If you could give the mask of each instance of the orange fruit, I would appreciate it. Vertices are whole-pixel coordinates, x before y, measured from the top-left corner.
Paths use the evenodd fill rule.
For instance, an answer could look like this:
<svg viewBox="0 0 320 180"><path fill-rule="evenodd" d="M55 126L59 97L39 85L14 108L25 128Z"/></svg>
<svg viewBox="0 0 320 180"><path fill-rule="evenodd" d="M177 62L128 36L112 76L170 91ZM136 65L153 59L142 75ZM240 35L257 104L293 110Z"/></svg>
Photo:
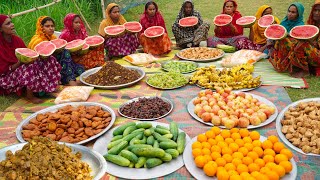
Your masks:
<svg viewBox="0 0 320 180"><path fill-rule="evenodd" d="M277 154L275 157L275 162L278 164L283 161L288 161L288 157L286 155L282 154Z"/></svg>
<svg viewBox="0 0 320 180"><path fill-rule="evenodd" d="M243 180L249 179L247 178L252 176L248 173L248 172L242 172L240 175Z"/></svg>
<svg viewBox="0 0 320 180"><path fill-rule="evenodd" d="M231 175L229 179L230 180L242 180L241 176L239 175L233 174L235 175Z"/></svg>
<svg viewBox="0 0 320 180"><path fill-rule="evenodd" d="M241 139L241 135L238 133L232 133L231 136L232 139L236 140L237 139Z"/></svg>
<svg viewBox="0 0 320 180"><path fill-rule="evenodd" d="M270 170L275 166L277 165L273 162L269 162L267 163L266 163L265 167L268 167Z"/></svg>
<svg viewBox="0 0 320 180"><path fill-rule="evenodd" d="M233 158L230 154L226 154L221 157L226 160L227 163L231 163L233 159Z"/></svg>
<svg viewBox="0 0 320 180"><path fill-rule="evenodd" d="M222 149L222 153L223 155L226 154L230 154L230 156L233 152L231 148L227 147L223 147Z"/></svg>
<svg viewBox="0 0 320 180"><path fill-rule="evenodd" d="M257 171L257 172L260 171L260 166L258 164L252 163L248 165L248 169L250 173Z"/></svg>
<svg viewBox="0 0 320 180"><path fill-rule="evenodd" d="M219 135L215 137L215 139L217 142L217 143L225 140L224 139L221 135Z"/></svg>
<svg viewBox="0 0 320 180"><path fill-rule="evenodd" d="M244 141L241 139L236 139L235 141L236 145L237 143L239 147L243 147L244 145Z"/></svg>
<svg viewBox="0 0 320 180"><path fill-rule="evenodd" d="M235 133L239 132L239 129L237 128L232 128L231 130L230 128L230 133Z"/></svg>
<svg viewBox="0 0 320 180"><path fill-rule="evenodd" d="M230 170L228 171L229 177L233 175L238 175L238 172L235 170Z"/></svg>
<svg viewBox="0 0 320 180"><path fill-rule="evenodd" d="M221 148L228 147L228 144L226 142L222 141L218 142L217 145Z"/></svg>
<svg viewBox="0 0 320 180"><path fill-rule="evenodd" d="M244 147L240 147L238 150L238 152L240 152L244 155L242 156L246 156L248 153L249 152L247 148Z"/></svg>
<svg viewBox="0 0 320 180"><path fill-rule="evenodd" d="M269 180L268 176L264 174L260 173L259 177L257 178L260 180Z"/></svg>
<svg viewBox="0 0 320 180"><path fill-rule="evenodd" d="M288 160L289 160L293 157L293 153L288 149L285 148L281 150L280 153L281 154L283 154L287 156Z"/></svg>
<svg viewBox="0 0 320 180"><path fill-rule="evenodd" d="M216 152L221 153L221 148L217 145L213 145L211 148L211 152Z"/></svg>
<svg viewBox="0 0 320 180"><path fill-rule="evenodd" d="M261 167L260 172L260 173L265 174L269 172L271 170L267 167Z"/></svg>
<svg viewBox="0 0 320 180"><path fill-rule="evenodd" d="M217 179L220 180L228 180L229 179L229 175L227 171L225 170L220 170L222 171L218 171L217 174Z"/></svg>
<svg viewBox="0 0 320 180"><path fill-rule="evenodd" d="M286 173L287 173L291 172L292 168L292 166L291 162L287 161L283 161L278 164L284 168Z"/></svg>
<svg viewBox="0 0 320 180"><path fill-rule="evenodd" d="M197 140L202 143L202 142L206 142L207 140L207 138L205 134L200 134L197 136Z"/></svg>
<svg viewBox="0 0 320 180"><path fill-rule="evenodd" d="M210 131L205 132L205 134L208 139L211 138L215 138L215 133L213 131L209 130Z"/></svg>
<svg viewBox="0 0 320 180"><path fill-rule="evenodd" d="M245 143L244 146L245 147L249 150L247 151L252 151L252 150L254 146L250 143Z"/></svg>
<svg viewBox="0 0 320 180"><path fill-rule="evenodd" d="M217 174L219 171L226 171L224 167L225 166L218 166L217 170Z"/></svg>
<svg viewBox="0 0 320 180"><path fill-rule="evenodd" d="M211 155L211 153L210 149L206 148L203 148L202 150L202 154L205 155Z"/></svg>
<svg viewBox="0 0 320 180"><path fill-rule="evenodd" d="M259 157L262 157L264 154L264 152L261 147L254 147L252 151L257 153Z"/></svg>
<svg viewBox="0 0 320 180"><path fill-rule="evenodd" d="M254 140L252 143L253 146L256 147L261 147L262 144L260 140Z"/></svg>
<svg viewBox="0 0 320 180"><path fill-rule="evenodd" d="M192 145L192 149L200 148L201 149L202 148L202 144L198 141L195 141Z"/></svg>
<svg viewBox="0 0 320 180"><path fill-rule="evenodd" d="M232 162L236 167L240 164L242 164L242 160L238 158L234 158L232 161Z"/></svg>
<svg viewBox="0 0 320 180"><path fill-rule="evenodd" d="M218 152L212 152L211 155L212 160L215 161L216 159L221 157L221 154Z"/></svg>
<svg viewBox="0 0 320 180"><path fill-rule="evenodd" d="M215 139L211 138L209 138L207 142L212 146L217 144L217 141Z"/></svg>
<svg viewBox="0 0 320 180"><path fill-rule="evenodd" d="M212 129L210 130L214 132L216 136L220 134L220 130L221 131L219 127L215 126L211 128Z"/></svg>
<svg viewBox="0 0 320 180"><path fill-rule="evenodd" d="M217 158L215 162L216 162L218 166L220 166L224 167L226 163L226 160L225 159L221 157L222 158Z"/></svg>
<svg viewBox="0 0 320 180"><path fill-rule="evenodd" d="M272 171L270 171L264 175L267 175L269 179L270 180L279 180L280 177L279 176L276 172Z"/></svg>
<svg viewBox="0 0 320 180"><path fill-rule="evenodd" d="M259 140L260 139L260 135L258 131L251 131L250 134L250 138L253 140Z"/></svg>
<svg viewBox="0 0 320 180"><path fill-rule="evenodd" d="M227 144L233 143L235 141L231 138L226 138L225 141Z"/></svg>
<svg viewBox="0 0 320 180"><path fill-rule="evenodd" d="M227 163L224 167L227 171L232 170L236 170L236 166L232 163Z"/></svg>
<svg viewBox="0 0 320 180"><path fill-rule="evenodd" d="M202 143L202 148L205 148L210 149L211 148L211 144L208 142L202 142L201 145Z"/></svg>
<svg viewBox="0 0 320 180"><path fill-rule="evenodd" d="M208 162L213 160L211 156L212 155L206 155L208 154L204 155L202 155L206 158L207 162Z"/></svg>
<svg viewBox="0 0 320 180"><path fill-rule="evenodd" d="M259 176L260 178L261 174L261 173L257 171L253 171L252 173L251 171L251 176L255 178L256 179L258 179ZM250 171L250 170L249 169L249 171Z"/></svg>
<svg viewBox="0 0 320 180"><path fill-rule="evenodd" d="M250 152L248 152L247 157L250 157L254 162L254 160L259 158L259 156L256 152L252 151Z"/></svg>
<svg viewBox="0 0 320 180"><path fill-rule="evenodd" d="M273 148L276 153L280 153L282 149L286 148L285 147L284 144L280 142L277 142L273 144Z"/></svg>
<svg viewBox="0 0 320 180"><path fill-rule="evenodd" d="M272 149L273 147L273 143L269 140L265 140L262 144L263 149Z"/></svg>
<svg viewBox="0 0 320 180"><path fill-rule="evenodd" d="M197 156L201 156L202 154L202 149L196 148L197 149L193 149L192 152L193 157L196 158Z"/></svg>
<svg viewBox="0 0 320 180"><path fill-rule="evenodd" d="M225 130L222 130L220 134L224 139L229 138L231 134L229 130L223 129Z"/></svg>
<svg viewBox="0 0 320 180"><path fill-rule="evenodd" d="M264 160L266 164L270 162L274 162L274 157L270 155L266 155L263 157L263 161Z"/></svg>
<svg viewBox="0 0 320 180"><path fill-rule="evenodd" d="M249 136L249 131L246 129L240 129L239 131L239 135L240 134L242 138Z"/></svg>
<svg viewBox="0 0 320 180"><path fill-rule="evenodd" d="M215 162L211 163L208 163L204 165L203 169L206 175L211 177L215 176L215 175L217 171L217 164L216 166Z"/></svg>
<svg viewBox="0 0 320 180"><path fill-rule="evenodd" d="M230 143L229 146L230 149L234 152L236 152L239 148L238 144L234 143Z"/></svg>
<svg viewBox="0 0 320 180"><path fill-rule="evenodd" d="M195 163L197 167L201 168L205 166L204 165L207 163L207 159L203 156L197 156L195 159Z"/></svg>
<svg viewBox="0 0 320 180"><path fill-rule="evenodd" d="M279 141L278 137L274 135L272 135L267 138L267 139L271 141L273 144Z"/></svg>
<svg viewBox="0 0 320 180"><path fill-rule="evenodd" d="M279 165L277 165L273 167L272 168L271 170L275 172L280 176L278 177L283 177L285 174L286 173L285 168Z"/></svg>
<svg viewBox="0 0 320 180"><path fill-rule="evenodd" d="M237 158L242 159L244 157L242 153L240 152L234 152L232 155L233 158Z"/></svg>
<svg viewBox="0 0 320 180"><path fill-rule="evenodd" d="M264 155L270 155L274 157L276 153L275 152L273 149L265 149L264 151Z"/></svg>
<svg viewBox="0 0 320 180"><path fill-rule="evenodd" d="M256 160L255 158L254 163L259 165L260 167L261 168L265 166L265 161L263 159L259 158L257 159Z"/></svg>
<svg viewBox="0 0 320 180"><path fill-rule="evenodd" d="M252 139L249 137L244 137L243 139L244 143L252 143Z"/></svg>
<svg viewBox="0 0 320 180"><path fill-rule="evenodd" d="M253 159L251 157L247 157L247 156L242 159L243 164L247 165L247 166L252 163L253 163Z"/></svg>
<svg viewBox="0 0 320 180"><path fill-rule="evenodd" d="M237 172L240 174L244 172L248 172L248 168L247 165L243 164L239 164L237 167Z"/></svg>

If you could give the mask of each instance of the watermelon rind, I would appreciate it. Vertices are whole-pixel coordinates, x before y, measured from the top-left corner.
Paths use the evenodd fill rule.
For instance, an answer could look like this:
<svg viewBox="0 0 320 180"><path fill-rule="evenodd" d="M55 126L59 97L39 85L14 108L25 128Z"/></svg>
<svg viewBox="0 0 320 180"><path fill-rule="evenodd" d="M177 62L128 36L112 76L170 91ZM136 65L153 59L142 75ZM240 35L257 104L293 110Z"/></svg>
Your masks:
<svg viewBox="0 0 320 180"><path fill-rule="evenodd" d="M154 38L162 36L165 32L164 28L161 26L153 26L148 28L144 31L144 35L149 38ZM161 33L157 33L151 32L155 29L160 29L161 31Z"/></svg>
<svg viewBox="0 0 320 180"><path fill-rule="evenodd" d="M275 20L273 15L265 15L261 17L258 21L258 25L263 28L265 28L274 23ZM267 19L269 22L270 23L265 22Z"/></svg>
<svg viewBox="0 0 320 180"><path fill-rule="evenodd" d="M287 33L287 31L285 27L281 25L275 24L269 26L265 29L264 34L267 39L276 40L280 40L286 37ZM273 31L271 30L276 28L278 30L284 31L283 32L281 36L281 34L277 36L275 36L277 32L271 32ZM270 31L271 31L269 36L268 34L269 30ZM279 31L278 32L279 34Z"/></svg>
<svg viewBox="0 0 320 180"><path fill-rule="evenodd" d="M22 63L27 64L32 62L36 60L39 56L39 54L35 51L28 48L19 48L15 49L15 54L18 60ZM34 56L27 56L27 55L23 53L23 51L27 51L31 52L35 54Z"/></svg>
<svg viewBox="0 0 320 180"><path fill-rule="evenodd" d="M83 46L85 43L85 41L80 39L78 39L68 42L66 46L65 45L65 49L71 52L71 53L74 52L81 50Z"/></svg>
<svg viewBox="0 0 320 180"><path fill-rule="evenodd" d="M139 22L135 21L130 21L132 22L127 22L122 25L125 27L126 31L133 33L138 33L142 30L142 26ZM134 29L130 28L130 24L131 26L133 24L139 27L138 29Z"/></svg>
<svg viewBox="0 0 320 180"><path fill-rule="evenodd" d="M246 28L249 27L250 27L255 23L256 19L256 17L254 16L244 16L236 20L236 24ZM245 20L246 20L246 22L242 22Z"/></svg>
<svg viewBox="0 0 320 180"><path fill-rule="evenodd" d="M40 57L42 58L46 58L50 56L56 51L56 47L55 44L50 41L43 41L41 42L34 47L34 49L38 54L39 52ZM46 53L42 52L41 49L41 48L47 50L51 50Z"/></svg>
<svg viewBox="0 0 320 180"><path fill-rule="evenodd" d="M126 30L124 26L125 25L114 25L112 26L108 26L104 28L104 32L105 32L107 36L114 37L122 35ZM112 30L117 30L117 32L112 32Z"/></svg>
<svg viewBox="0 0 320 180"><path fill-rule="evenodd" d="M93 36L89 36L86 38L85 39L85 43L89 45L91 49L92 48L95 48L99 46L104 43L105 39L99 35L95 35Z"/></svg>
<svg viewBox="0 0 320 180"><path fill-rule="evenodd" d="M317 26L311 25L299 25L301 26L296 26L292 28L289 34L292 37L296 39L305 40L312 39L318 35L319 33L319 28ZM307 34L310 36L302 35L300 32L300 36L297 31L302 30L304 32L310 30L311 28L314 29L315 32L312 34Z"/></svg>
<svg viewBox="0 0 320 180"><path fill-rule="evenodd" d="M213 21L213 23L217 26L225 26L231 23L232 21L232 16L225 14L221 14L216 16L215 17ZM224 23L219 23L217 20L220 18L222 17L227 18L230 20Z"/></svg>
<svg viewBox="0 0 320 180"><path fill-rule="evenodd" d="M89 48L90 46L89 45L85 43L82 48L81 52L79 53L82 55L87 54L89 52Z"/></svg>
<svg viewBox="0 0 320 180"><path fill-rule="evenodd" d="M192 27L198 24L198 17L194 16L189 16L191 17L186 17L179 20L179 25L182 27ZM190 19L195 19L195 22L192 24L184 24L184 21L186 21Z"/></svg>

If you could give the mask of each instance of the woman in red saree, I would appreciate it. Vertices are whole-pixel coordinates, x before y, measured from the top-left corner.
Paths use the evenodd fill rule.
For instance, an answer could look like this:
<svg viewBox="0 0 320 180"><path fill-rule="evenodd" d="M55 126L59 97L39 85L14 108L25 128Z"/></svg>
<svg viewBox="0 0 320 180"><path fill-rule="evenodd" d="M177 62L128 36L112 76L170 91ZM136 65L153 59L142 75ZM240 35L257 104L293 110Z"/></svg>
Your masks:
<svg viewBox="0 0 320 180"><path fill-rule="evenodd" d="M156 3L152 1L149 1L145 6L145 10L140 19L140 23L142 26L142 30L139 36L139 41L142 46L145 53L149 53L155 55L168 54L171 50L171 42L168 36L167 31L164 20L161 14L158 9L158 7ZM162 36L154 38L149 38L145 36L143 32L148 28L153 26L160 26L164 28L165 32Z"/></svg>

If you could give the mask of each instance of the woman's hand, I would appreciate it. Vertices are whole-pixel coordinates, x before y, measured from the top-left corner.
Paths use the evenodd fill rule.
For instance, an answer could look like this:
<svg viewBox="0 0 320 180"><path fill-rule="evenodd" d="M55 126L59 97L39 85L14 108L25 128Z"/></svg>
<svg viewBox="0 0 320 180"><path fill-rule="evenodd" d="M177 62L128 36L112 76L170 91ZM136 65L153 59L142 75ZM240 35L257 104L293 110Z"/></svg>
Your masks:
<svg viewBox="0 0 320 180"><path fill-rule="evenodd" d="M18 68L21 64L19 60L18 62L14 64L11 66L11 70L13 71Z"/></svg>

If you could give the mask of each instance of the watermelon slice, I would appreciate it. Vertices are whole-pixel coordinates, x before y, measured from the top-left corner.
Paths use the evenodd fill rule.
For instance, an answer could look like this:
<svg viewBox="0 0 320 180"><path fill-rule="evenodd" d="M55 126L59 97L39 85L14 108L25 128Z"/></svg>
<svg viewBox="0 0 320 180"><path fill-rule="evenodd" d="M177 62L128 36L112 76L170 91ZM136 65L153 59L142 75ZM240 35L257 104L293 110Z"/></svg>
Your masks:
<svg viewBox="0 0 320 180"><path fill-rule="evenodd" d="M274 40L278 40L282 39L287 36L287 31L285 27L281 25L275 24L269 26L265 29L264 33L265 37L267 37L269 39Z"/></svg>
<svg viewBox="0 0 320 180"><path fill-rule="evenodd" d="M265 15L261 17L258 21L258 25L261 27L265 28L274 23L275 20L273 15Z"/></svg>
<svg viewBox="0 0 320 180"><path fill-rule="evenodd" d="M44 41L35 46L34 50L38 53L39 53L40 57L45 58L49 57L51 55L55 52L56 48L55 44L54 44L50 41Z"/></svg>
<svg viewBox="0 0 320 180"><path fill-rule="evenodd" d="M105 39L102 37L98 35L93 35L95 36L89 36L85 39L85 43L91 47L89 48L94 48L99 46L104 43Z"/></svg>
<svg viewBox="0 0 320 180"><path fill-rule="evenodd" d="M131 21L133 22L127 22L123 24L126 30L132 33L137 33L141 31L142 29L142 27L140 23L136 21Z"/></svg>
<svg viewBox="0 0 320 180"><path fill-rule="evenodd" d="M296 26L293 28L291 30L289 34L290 36L295 38L298 39L304 40L311 39L317 36L319 32L319 30L317 26L311 25L299 25L301 26Z"/></svg>
<svg viewBox="0 0 320 180"><path fill-rule="evenodd" d="M62 51L67 44L67 41L63 39L55 39L50 41L54 44L55 44L56 48L56 51L54 52L58 53Z"/></svg>
<svg viewBox="0 0 320 180"><path fill-rule="evenodd" d="M80 39L78 39L68 42L66 46L65 45L65 49L69 50L71 52L75 52L82 49L82 48L85 43L85 41Z"/></svg>
<svg viewBox="0 0 320 180"><path fill-rule="evenodd" d="M126 30L124 26L125 25L116 25L112 26L108 26L104 28L104 30L106 34L107 35L113 37L122 35L125 31Z"/></svg>
<svg viewBox="0 0 320 180"><path fill-rule="evenodd" d="M85 43L82 47L82 49L80 53L82 55L87 54L89 52L89 48L90 46L89 45Z"/></svg>
<svg viewBox="0 0 320 180"><path fill-rule="evenodd" d="M160 26L153 26L148 28L144 31L144 35L149 38L155 38L163 35L165 32L164 28Z"/></svg>
<svg viewBox="0 0 320 180"><path fill-rule="evenodd" d="M25 64L35 61L39 56L39 54L35 51L28 48L19 48L15 49L15 54L17 58L21 63L25 63Z"/></svg>
<svg viewBox="0 0 320 180"><path fill-rule="evenodd" d="M225 14L221 14L216 16L215 17L214 19L213 22L216 26L225 26L231 23L232 21L232 16Z"/></svg>
<svg viewBox="0 0 320 180"><path fill-rule="evenodd" d="M179 25L183 27L190 27L194 26L198 24L198 18L194 16L189 16L191 17L186 17L179 20Z"/></svg>
<svg viewBox="0 0 320 180"><path fill-rule="evenodd" d="M256 19L256 17L254 16L244 16L236 20L236 24L237 24L246 28L246 27L250 27L251 26L255 23Z"/></svg>

